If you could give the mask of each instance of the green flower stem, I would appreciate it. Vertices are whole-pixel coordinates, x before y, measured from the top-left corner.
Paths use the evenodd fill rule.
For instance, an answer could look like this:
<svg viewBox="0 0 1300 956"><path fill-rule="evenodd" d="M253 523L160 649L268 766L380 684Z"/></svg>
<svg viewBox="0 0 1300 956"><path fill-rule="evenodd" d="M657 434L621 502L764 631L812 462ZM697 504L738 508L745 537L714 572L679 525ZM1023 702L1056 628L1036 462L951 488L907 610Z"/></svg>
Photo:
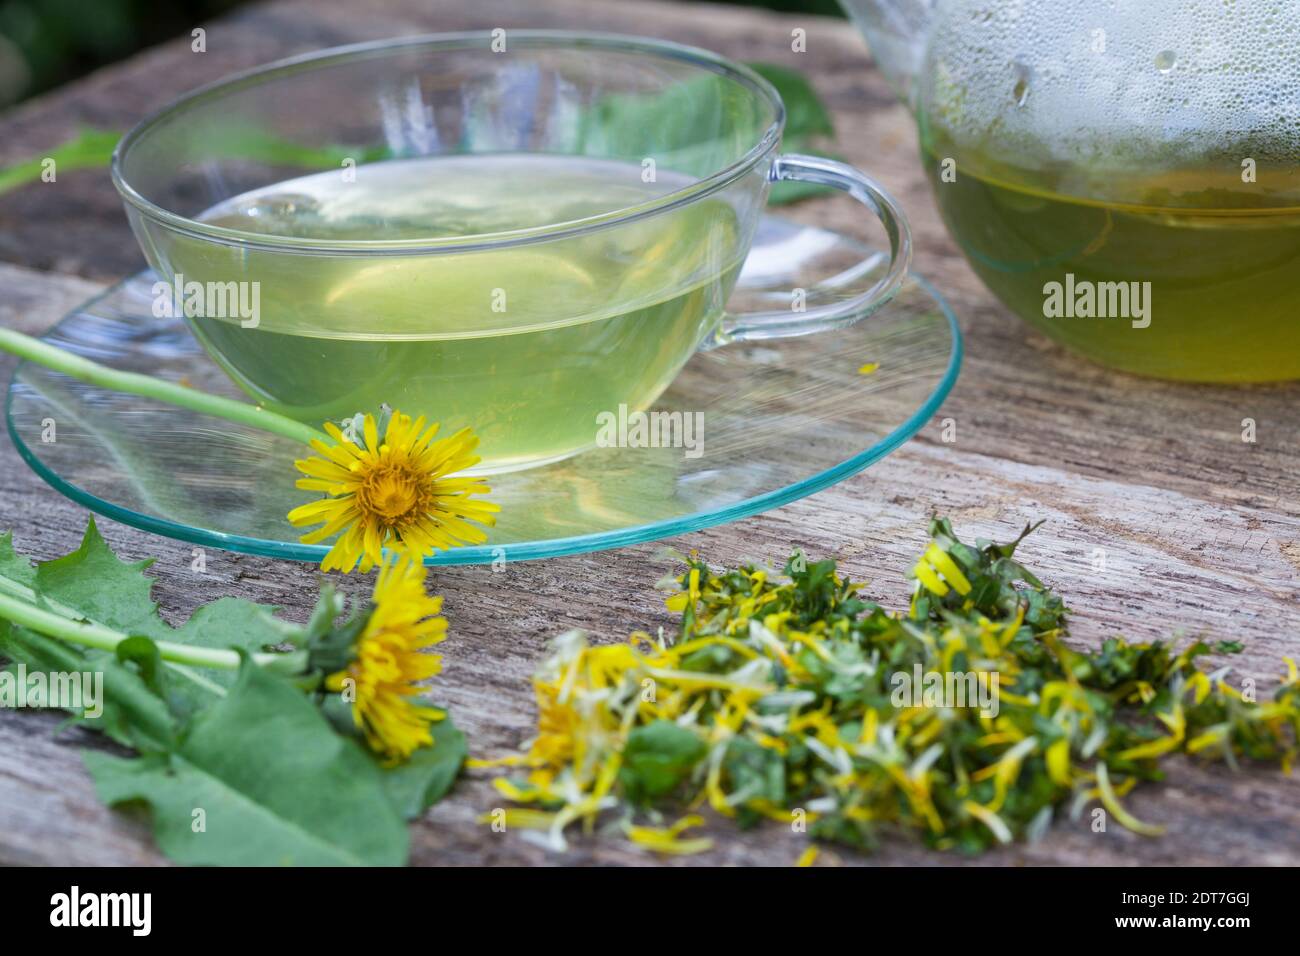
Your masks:
<svg viewBox="0 0 1300 956"><path fill-rule="evenodd" d="M218 696L225 696L225 689L189 667L172 661L166 661L165 665L173 671ZM37 599L35 591L13 580L0 575L0 596L6 594L32 607ZM46 609L68 620L89 622L73 609L57 601L46 597L41 599Z"/></svg>
<svg viewBox="0 0 1300 956"><path fill-rule="evenodd" d="M45 168L43 160L49 159L54 161L56 170L59 175L78 169L108 166L115 147L121 136L120 132L83 129L77 136L41 154L0 169L0 194L41 179Z"/></svg>
<svg viewBox="0 0 1300 956"><path fill-rule="evenodd" d="M0 617L50 637L84 646L113 652L129 635L92 622L73 620L5 593L0 593ZM240 655L234 650L207 648L165 641L154 641L163 660L179 664L227 670L237 669L241 662ZM305 666L305 652L252 654L254 664L283 672L298 673Z"/></svg>
<svg viewBox="0 0 1300 956"><path fill-rule="evenodd" d="M0 349L87 383L164 402L266 431L306 444L314 440L330 443L328 436L316 429L258 406L214 395L147 375L112 369L11 329L0 329Z"/></svg>
<svg viewBox="0 0 1300 956"><path fill-rule="evenodd" d="M218 697L226 696L225 688L205 677L199 672L186 665L179 664L173 661L164 661L165 665L173 672L189 680L196 685Z"/></svg>

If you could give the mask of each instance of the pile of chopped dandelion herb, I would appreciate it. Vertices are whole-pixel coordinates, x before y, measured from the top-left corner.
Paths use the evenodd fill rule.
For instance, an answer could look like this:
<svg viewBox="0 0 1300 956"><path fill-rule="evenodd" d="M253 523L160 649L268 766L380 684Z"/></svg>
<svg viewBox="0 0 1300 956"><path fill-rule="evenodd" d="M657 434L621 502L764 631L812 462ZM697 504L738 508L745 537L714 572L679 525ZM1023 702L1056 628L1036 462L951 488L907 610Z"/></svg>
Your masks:
<svg viewBox="0 0 1300 956"><path fill-rule="evenodd" d="M705 805L747 827L764 820L805 820L810 837L870 849L885 832L911 832L935 848L979 852L997 843L1040 836L1059 813L1076 816L1096 801L1121 825L1152 836L1163 829L1134 819L1120 801L1140 781L1160 780L1160 759L1176 752L1209 759L1278 761L1288 773L1300 738L1300 681L1294 661L1271 701L1254 703L1226 683L1227 668L1210 674L1195 665L1201 654L1238 652L1240 644L1197 642L1177 653L1164 642L1132 644L1116 636L1091 653L1067 648L1066 606L1013 556L1030 527L1009 545L960 543L946 519L933 521L930 544L912 571L917 585L907 614L894 614L858 596L858 586L840 578L833 561L809 563L797 551L782 576L751 565L717 574L692 556L667 604L683 616L674 641L637 632L624 644L593 647L579 631L560 636L535 678L539 732L526 753L496 762L528 769L525 779L497 779L496 786L518 806L507 811L507 825L539 830L545 843L562 850L567 827L613 822L635 843L664 853L707 850L710 841L683 834L701 819L688 813ZM897 704L901 676L970 674L996 688L996 707L912 698Z"/></svg>

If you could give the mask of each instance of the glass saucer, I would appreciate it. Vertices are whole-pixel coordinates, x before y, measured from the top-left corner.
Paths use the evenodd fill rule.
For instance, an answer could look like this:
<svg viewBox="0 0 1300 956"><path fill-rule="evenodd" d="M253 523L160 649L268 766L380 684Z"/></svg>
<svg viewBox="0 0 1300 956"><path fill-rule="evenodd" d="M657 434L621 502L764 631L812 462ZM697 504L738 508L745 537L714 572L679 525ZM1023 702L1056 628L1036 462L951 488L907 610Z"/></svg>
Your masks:
<svg viewBox="0 0 1300 956"><path fill-rule="evenodd" d="M896 449L930 419L959 374L961 338L953 312L929 284L914 275L889 305L851 327L776 341L732 344L694 355L654 409L704 415L697 448L599 447L553 465L493 476L491 498L503 509L486 545L438 552L428 564L461 564L542 558L630 545L725 523L802 498L849 477ZM301 544L284 515L314 495L294 488L294 460L304 448L289 440L161 403L84 384L30 363L21 363L10 384L6 412L8 430L23 459L56 490L92 510L133 527L196 544L273 557L319 562L327 547ZM110 366L181 380L207 391L244 398L178 319L153 317L150 272L126 280L68 315L46 337L48 341ZM864 246L846 236L767 215L730 303L732 309L789 308L792 288L806 288L808 308L868 287L889 258L880 254L863 266Z"/></svg>

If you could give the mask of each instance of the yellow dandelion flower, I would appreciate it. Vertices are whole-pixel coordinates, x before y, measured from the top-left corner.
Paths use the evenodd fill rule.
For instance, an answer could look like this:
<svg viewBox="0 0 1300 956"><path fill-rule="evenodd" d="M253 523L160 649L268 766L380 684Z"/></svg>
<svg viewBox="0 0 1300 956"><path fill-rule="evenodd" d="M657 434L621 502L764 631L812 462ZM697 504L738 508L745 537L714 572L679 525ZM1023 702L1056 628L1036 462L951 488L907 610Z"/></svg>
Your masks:
<svg viewBox="0 0 1300 956"><path fill-rule="evenodd" d="M913 569L914 575L926 589L939 596L945 596L949 591L949 584L962 596L967 595L973 587L954 560L936 542L932 542Z"/></svg>
<svg viewBox="0 0 1300 956"><path fill-rule="evenodd" d="M406 759L415 749L434 743L428 725L445 717L441 710L412 701L423 691L416 683L440 673L442 657L425 652L446 637L446 620L440 616L442 598L428 595L424 587L425 567L408 556L382 564L372 596L373 611L354 647L355 656L345 669L326 676L325 687L331 691L351 691L353 719L372 750L394 761Z"/></svg>
<svg viewBox="0 0 1300 956"><path fill-rule="evenodd" d="M682 836L683 831L703 825L703 818L697 815L691 815L682 818L669 827L661 827L626 825L625 830L630 840L635 844L658 853L672 855L690 855L708 851L713 845L712 839L706 837L686 838Z"/></svg>
<svg viewBox="0 0 1300 956"><path fill-rule="evenodd" d="M537 683L535 687L535 695L539 713L538 722L538 735L530 750L530 756L538 765L559 768L572 759L576 740L581 730L581 717L574 708L572 700L561 701L561 688L557 685Z"/></svg>
<svg viewBox="0 0 1300 956"><path fill-rule="evenodd" d="M352 441L332 422L323 426L337 445L313 439L312 446L322 455L296 461L295 466L307 477L297 480L297 488L323 492L328 496L292 510L287 517L294 526L322 525L300 539L307 544L317 543L339 534L320 567L350 572L359 562L362 573L381 563L384 546L402 549L417 561L436 550L485 542L487 533L469 522L492 526L498 505L470 497L491 491L481 478L447 477L471 467L480 460L473 452L478 440L468 428L436 441L437 423L426 426L426 418L393 413L381 442L374 416L364 415L363 444Z"/></svg>

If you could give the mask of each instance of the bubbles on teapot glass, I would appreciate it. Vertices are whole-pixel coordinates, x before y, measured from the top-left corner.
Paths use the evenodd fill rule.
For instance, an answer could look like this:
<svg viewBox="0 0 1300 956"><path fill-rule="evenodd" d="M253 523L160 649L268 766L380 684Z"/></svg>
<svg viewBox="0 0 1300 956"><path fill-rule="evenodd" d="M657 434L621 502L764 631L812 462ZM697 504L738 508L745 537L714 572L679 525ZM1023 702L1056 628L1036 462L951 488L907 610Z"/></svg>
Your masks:
<svg viewBox="0 0 1300 956"><path fill-rule="evenodd" d="M993 164L1053 170L1082 163L1114 168L1171 168L1222 161L1230 171L1245 157L1293 165L1300 145L1296 119L1300 104L1300 33L1293 0L1145 0L1126 3L1073 0L939 0L917 89L926 136L946 151L974 150Z"/></svg>
<svg viewBox="0 0 1300 956"><path fill-rule="evenodd" d="M1014 84L1012 88L1012 96L1016 106L1023 107L1028 100L1031 90L1033 72L1030 67L1019 61L1013 62Z"/></svg>

